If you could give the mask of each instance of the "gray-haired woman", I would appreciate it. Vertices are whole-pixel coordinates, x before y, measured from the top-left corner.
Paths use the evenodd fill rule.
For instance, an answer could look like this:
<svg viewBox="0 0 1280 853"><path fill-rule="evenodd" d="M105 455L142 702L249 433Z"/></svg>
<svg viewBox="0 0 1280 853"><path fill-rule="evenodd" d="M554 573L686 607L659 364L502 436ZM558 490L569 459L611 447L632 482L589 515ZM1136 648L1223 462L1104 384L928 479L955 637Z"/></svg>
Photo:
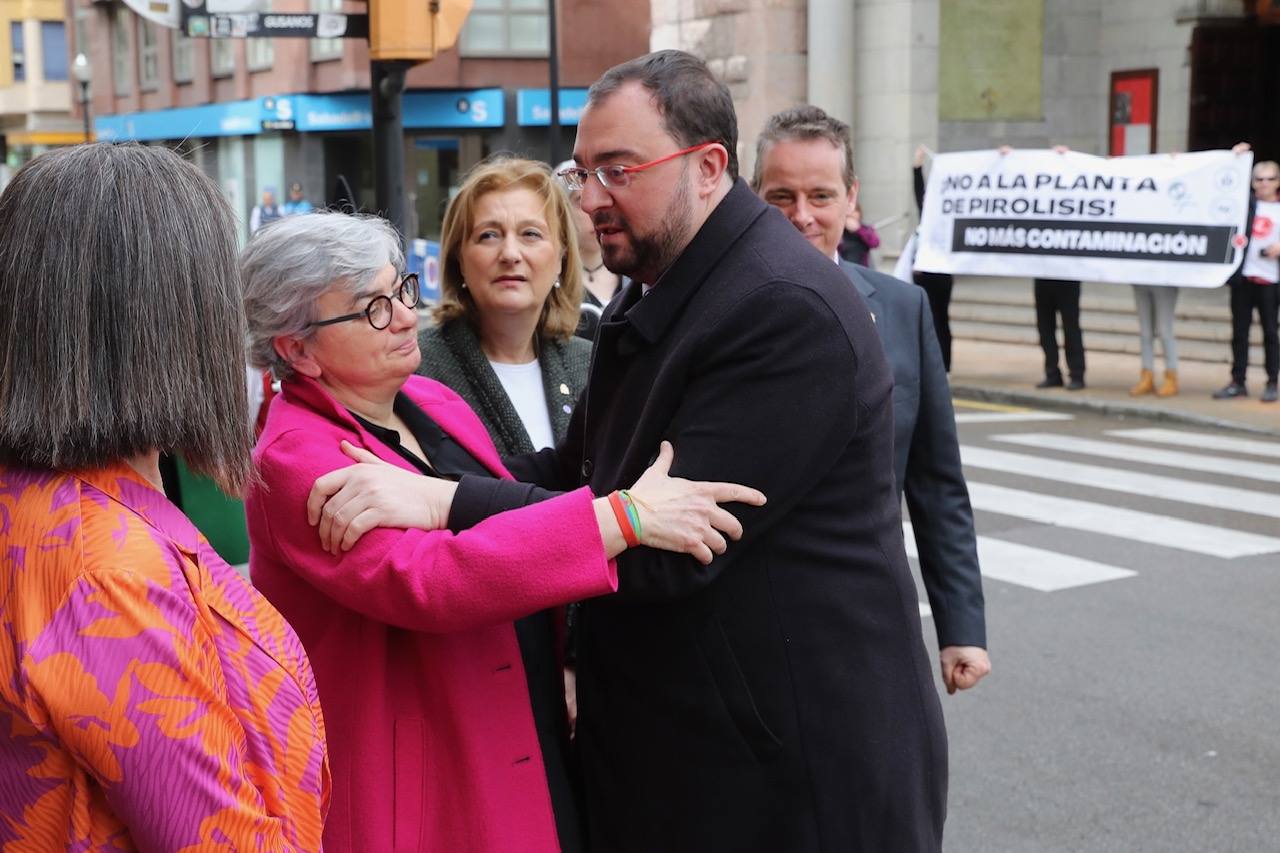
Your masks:
<svg viewBox="0 0 1280 853"><path fill-rule="evenodd" d="M556 496L511 481L483 424L456 392L414 373L419 364L416 277L404 274L400 238L382 219L320 212L287 218L256 234L242 254L252 362L282 379L255 453L261 480L247 499L252 579L295 625L315 665L334 755L333 813L325 832L326 851L368 850L571 851L579 849L579 828L569 782L566 717L554 606L617 589L615 555L639 543L711 559L741 527L715 501L764 501L756 490L722 484L700 484L669 478L670 446L630 491L596 499L586 488Z"/></svg>
<svg viewBox="0 0 1280 853"><path fill-rule="evenodd" d="M211 179L167 149L98 143L41 154L21 169L0 197L0 623L0 718L6 733L0 755L0 844L28 849L234 849L319 850L329 782L318 696L302 646L281 616L216 554L162 491L158 454L172 451L234 493L248 480L250 435L244 384L244 328L232 213Z"/></svg>

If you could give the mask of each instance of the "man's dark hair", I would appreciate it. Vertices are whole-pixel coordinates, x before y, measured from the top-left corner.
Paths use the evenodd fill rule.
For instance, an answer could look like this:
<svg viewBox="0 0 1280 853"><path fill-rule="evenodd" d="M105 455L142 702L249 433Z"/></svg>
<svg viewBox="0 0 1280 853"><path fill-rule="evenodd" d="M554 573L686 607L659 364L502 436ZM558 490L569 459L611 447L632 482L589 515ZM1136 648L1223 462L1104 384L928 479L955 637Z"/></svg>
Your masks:
<svg viewBox="0 0 1280 853"><path fill-rule="evenodd" d="M801 105L776 113L769 118L757 139L753 186L758 190L762 177L762 163L769 147L779 142L795 140L804 141L818 139L826 140L843 153L842 178L846 189L851 188L856 178L853 159L850 129L848 125L830 116L821 108L810 105Z"/></svg>
<svg viewBox="0 0 1280 853"><path fill-rule="evenodd" d="M213 476L227 491L238 491L250 477L252 432L249 424L245 364L245 331L233 214L214 181L170 150L133 144L98 143L62 148L36 157L19 170L0 197L0 462L44 469L99 467L155 450L179 453L193 470Z"/></svg>
<svg viewBox="0 0 1280 853"><path fill-rule="evenodd" d="M663 129L681 145L687 147L707 142L718 142L724 146L728 154L727 172L736 181L739 171L736 112L728 88L713 75L704 61L688 53L677 50L664 50L651 53L617 65L607 71L588 90L588 104L600 103L627 82L636 81L652 94L663 123Z"/></svg>

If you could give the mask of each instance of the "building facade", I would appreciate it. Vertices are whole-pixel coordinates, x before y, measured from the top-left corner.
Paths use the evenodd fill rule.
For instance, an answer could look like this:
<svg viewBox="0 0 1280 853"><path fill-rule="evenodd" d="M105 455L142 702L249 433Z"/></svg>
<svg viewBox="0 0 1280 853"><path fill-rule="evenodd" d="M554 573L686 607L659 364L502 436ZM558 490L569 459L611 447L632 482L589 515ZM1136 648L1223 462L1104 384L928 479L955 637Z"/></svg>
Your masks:
<svg viewBox="0 0 1280 853"><path fill-rule="evenodd" d="M0 185L6 182L9 174L32 156L50 147L78 143L84 140L82 125L70 113L73 89L79 89L71 79L66 26L62 0L0 0L0 133L3 137L3 156L0 160Z"/></svg>
<svg viewBox="0 0 1280 853"><path fill-rule="evenodd" d="M66 16L73 24L71 55L83 50L92 70L91 111L98 138L176 145L219 182L246 230L251 209L269 189L281 203L290 184L298 182L313 205L335 201L340 175L360 207L371 208L374 202L368 44L362 39L193 39L140 17L118 0L66 0ZM407 237L437 238L444 207L462 172L492 152L509 151L545 159L549 152L548 19L545 0L489 0L477 3L454 48L409 71L404 99ZM567 157L586 88L607 66L648 50L648 7L623 0L566 0L560 4L561 157ZM272 12L338 11L365 12L368 5L330 0L273 0Z"/></svg>
<svg viewBox="0 0 1280 853"><path fill-rule="evenodd" d="M742 168L750 175L755 137L768 114L796 103L812 102L852 124L862 204L868 221L880 222L890 255L903 245L916 219L909 166L918 143L937 151L1061 145L1100 155L1164 152L1228 147L1238 140L1250 140L1260 157L1280 159L1280 122L1274 109L1280 59L1280 4L1270 0L705 0L694 5L674 0L652 0L653 48L678 47L702 55L724 76L739 108Z"/></svg>

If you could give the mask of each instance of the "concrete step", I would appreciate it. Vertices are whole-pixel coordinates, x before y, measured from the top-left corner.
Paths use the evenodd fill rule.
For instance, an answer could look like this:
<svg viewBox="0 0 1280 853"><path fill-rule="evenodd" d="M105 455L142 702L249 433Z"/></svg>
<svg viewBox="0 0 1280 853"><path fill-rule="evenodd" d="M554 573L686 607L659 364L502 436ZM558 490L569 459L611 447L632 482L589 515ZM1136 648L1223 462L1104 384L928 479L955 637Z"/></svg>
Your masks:
<svg viewBox="0 0 1280 853"><path fill-rule="evenodd" d="M1010 286L1004 282L962 279L958 280L953 290L952 303L1023 306L1030 308L1034 306L1033 288L1029 282L1024 286ZM1225 323L1229 328L1230 318L1228 295L1223 288L1204 290L1182 288L1174 316L1180 320L1199 320ZM1081 289L1081 312L1135 315L1135 307L1131 290L1122 286L1093 284L1087 284Z"/></svg>
<svg viewBox="0 0 1280 853"><path fill-rule="evenodd" d="M953 300L949 312L953 325L958 321L969 321L988 324L1004 324L1026 328L1034 332L1036 323L1034 308L1029 305L982 303ZM1222 348L1229 348L1231 336L1230 321L1208 319L1193 316L1176 318L1175 323L1175 334L1180 344L1198 341ZM1139 334L1139 326L1136 314L1131 309L1128 313L1081 309L1081 326L1086 335L1097 332L1132 336L1136 344ZM1261 347L1261 329L1256 323L1251 330L1251 343Z"/></svg>
<svg viewBox="0 0 1280 853"><path fill-rule="evenodd" d="M1006 343L1038 346L1038 334L1034 325L1034 318L1028 323L985 322L980 320L959 319L953 310L951 327L953 338L994 343ZM1092 351L1127 354L1137 357L1141 351L1136 330L1131 333L1100 330L1086 327L1083 331L1086 353ZM1178 336L1179 359L1184 360L1226 365L1230 363L1229 345L1218 342L1186 338ZM1250 366L1262 367L1263 350L1259 345L1250 347ZM1157 367L1161 367L1160 346L1156 343Z"/></svg>
<svg viewBox="0 0 1280 853"><path fill-rule="evenodd" d="M953 338L995 343L1038 344L1034 306L1034 286L1030 279L957 276L950 308ZM1229 365L1231 329L1228 288L1185 288L1181 288L1175 312L1175 333L1178 339L1180 360ZM1084 281L1081 291L1081 323L1087 351L1139 355L1139 330L1131 286ZM1250 367L1262 367L1261 328L1254 322L1250 334ZM1157 364L1161 364L1157 342Z"/></svg>

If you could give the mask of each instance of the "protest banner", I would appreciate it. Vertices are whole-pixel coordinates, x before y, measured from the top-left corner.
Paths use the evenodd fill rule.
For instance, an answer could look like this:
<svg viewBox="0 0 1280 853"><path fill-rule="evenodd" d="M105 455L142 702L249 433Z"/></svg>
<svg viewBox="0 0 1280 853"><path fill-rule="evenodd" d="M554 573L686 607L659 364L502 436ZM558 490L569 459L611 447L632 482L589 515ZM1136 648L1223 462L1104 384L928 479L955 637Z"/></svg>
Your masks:
<svg viewBox="0 0 1280 853"><path fill-rule="evenodd" d="M1252 154L1226 151L1106 158L1071 151L1017 150L960 152L935 155L926 189L914 269L927 272L1099 281L1116 283L1213 287L1223 285L1243 257Z"/></svg>

